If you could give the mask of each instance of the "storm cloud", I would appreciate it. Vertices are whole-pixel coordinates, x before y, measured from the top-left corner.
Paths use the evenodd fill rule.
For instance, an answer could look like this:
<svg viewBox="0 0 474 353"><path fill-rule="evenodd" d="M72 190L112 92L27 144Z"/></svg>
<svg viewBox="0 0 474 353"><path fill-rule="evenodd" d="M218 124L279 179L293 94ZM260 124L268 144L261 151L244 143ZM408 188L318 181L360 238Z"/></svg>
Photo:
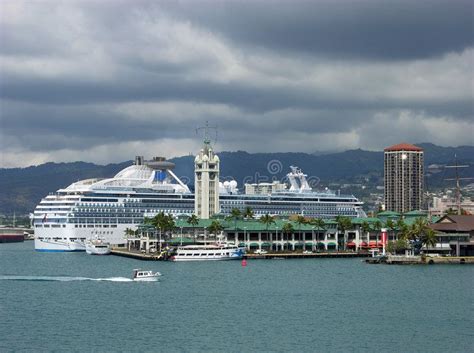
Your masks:
<svg viewBox="0 0 474 353"><path fill-rule="evenodd" d="M135 154L175 156L196 152L201 142L194 129L207 121L219 127L217 146L218 150L246 150L250 152L283 151L331 151L352 148L380 149L387 145L401 141L434 143L442 145L472 144L474 132L473 111L473 5L468 1L199 1L75 1L27 2L6 0L1 2L0 45L1 167L22 166L50 161L82 160L103 163L130 160Z"/></svg>

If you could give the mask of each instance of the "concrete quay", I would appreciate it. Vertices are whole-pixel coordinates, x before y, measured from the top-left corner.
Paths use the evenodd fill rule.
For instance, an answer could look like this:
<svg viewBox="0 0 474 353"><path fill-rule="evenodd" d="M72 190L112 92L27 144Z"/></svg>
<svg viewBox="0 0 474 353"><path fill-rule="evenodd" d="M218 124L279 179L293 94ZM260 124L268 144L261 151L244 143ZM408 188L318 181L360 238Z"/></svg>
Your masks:
<svg viewBox="0 0 474 353"><path fill-rule="evenodd" d="M126 249L112 249L111 252L112 255L120 256L139 260L148 261L162 261L164 260L161 255L156 253L152 254L149 254L136 251L129 251Z"/></svg>
<svg viewBox="0 0 474 353"><path fill-rule="evenodd" d="M458 256L460 257L448 256L444 257L440 256L434 256L432 257L428 256L424 257L420 256L405 256L389 255L385 257L380 257L370 258L366 260L367 263L374 264L404 265L416 265L449 264L474 264L474 257L470 256Z"/></svg>
<svg viewBox="0 0 474 353"><path fill-rule="evenodd" d="M251 253L245 255L244 258L249 259L295 259L318 258L366 258L372 255L367 253L347 252L334 252L312 253L291 253L278 253L256 254Z"/></svg>
<svg viewBox="0 0 474 353"><path fill-rule="evenodd" d="M335 252L313 253L297 253L287 252L285 253L277 253L257 254L251 253L244 255L244 259L297 259L320 258L366 258L372 255L367 253L347 252ZM137 251L124 249L118 249L116 248L111 250L111 254L114 255L146 261L163 261L166 259L158 253L145 253Z"/></svg>

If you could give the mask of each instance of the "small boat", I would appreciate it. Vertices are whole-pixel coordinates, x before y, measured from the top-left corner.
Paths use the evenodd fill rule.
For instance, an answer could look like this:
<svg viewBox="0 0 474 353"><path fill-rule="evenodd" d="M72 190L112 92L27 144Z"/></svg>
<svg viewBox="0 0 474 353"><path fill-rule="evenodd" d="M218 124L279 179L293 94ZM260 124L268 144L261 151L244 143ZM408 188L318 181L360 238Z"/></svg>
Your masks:
<svg viewBox="0 0 474 353"><path fill-rule="evenodd" d="M161 273L157 272L153 273L152 271L148 270L146 270L134 269L133 274L133 280L136 281L156 281L159 279L157 278L161 276Z"/></svg>
<svg viewBox="0 0 474 353"><path fill-rule="evenodd" d="M98 239L89 239L85 241L85 246L86 252L87 254L96 255L106 255L110 254L111 250L111 248L110 243L109 243L97 238Z"/></svg>

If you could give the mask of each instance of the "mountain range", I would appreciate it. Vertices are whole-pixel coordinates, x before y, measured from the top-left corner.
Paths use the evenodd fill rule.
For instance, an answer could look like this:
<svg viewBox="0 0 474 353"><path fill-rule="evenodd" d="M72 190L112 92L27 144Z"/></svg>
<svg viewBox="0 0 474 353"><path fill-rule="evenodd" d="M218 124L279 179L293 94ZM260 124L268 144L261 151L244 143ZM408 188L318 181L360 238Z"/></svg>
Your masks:
<svg viewBox="0 0 474 353"><path fill-rule="evenodd" d="M236 180L242 190L244 183L263 182L278 180L284 181L291 166L298 166L307 174L311 186L317 189L332 188L342 188L345 193L352 193L356 196L363 198L371 192L377 191L376 186L383 186L383 152L358 149L326 154L288 153L249 153L242 151L219 153L221 164L221 180ZM0 214L25 214L32 212L37 203L47 194L81 179L111 177L124 168L132 164L132 160L121 163L102 165L84 162L50 163L22 168L0 168ZM454 163L455 155L460 164L469 164L469 168L463 168L462 172L463 176L474 176L474 146L442 147L427 143L417 144L425 150L425 174L426 188L431 191L452 185L443 179L455 176L453 170L444 169L443 166ZM192 188L194 177L194 156L183 156L169 159L177 165L173 172Z"/></svg>

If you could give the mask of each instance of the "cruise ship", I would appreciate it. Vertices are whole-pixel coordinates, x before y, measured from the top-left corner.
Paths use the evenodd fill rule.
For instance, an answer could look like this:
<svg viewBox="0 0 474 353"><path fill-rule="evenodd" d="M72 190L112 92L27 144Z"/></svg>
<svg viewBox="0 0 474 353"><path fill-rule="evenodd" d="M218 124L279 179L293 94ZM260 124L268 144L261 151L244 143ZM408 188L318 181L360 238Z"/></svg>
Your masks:
<svg viewBox="0 0 474 353"><path fill-rule="evenodd" d="M159 157L147 162L141 157L136 157L134 164L122 170L112 178L104 179L89 179L76 182L43 198L32 214L33 224L35 232L35 249L39 251L85 251L85 243L87 239L100 238L114 246L122 246L126 245L125 232L127 228L134 230L138 225L143 223L145 217L152 217L162 211L176 216L193 214L195 210L194 194L173 172L174 164ZM265 190L258 190L262 185L250 185L251 191L245 193L239 192L236 181L219 183L219 196L220 210L221 214L229 214L234 207L243 211L248 207L252 209L256 217L266 214L281 216L296 214L327 219L342 215L350 217L363 217L362 203L354 196L338 195L332 192L315 192L308 186L305 173L293 166L291 172L287 175L290 187L282 183L272 189L271 185L263 185Z"/></svg>

